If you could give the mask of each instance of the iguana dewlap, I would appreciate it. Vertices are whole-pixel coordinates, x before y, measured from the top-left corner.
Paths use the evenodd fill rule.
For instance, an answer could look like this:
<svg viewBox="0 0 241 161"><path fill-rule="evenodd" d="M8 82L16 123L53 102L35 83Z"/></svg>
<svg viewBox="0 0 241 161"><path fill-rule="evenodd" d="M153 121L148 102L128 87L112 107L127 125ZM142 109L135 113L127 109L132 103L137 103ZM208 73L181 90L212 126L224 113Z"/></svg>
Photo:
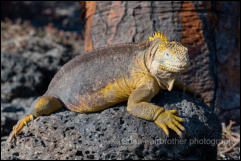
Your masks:
<svg viewBox="0 0 241 161"><path fill-rule="evenodd" d="M179 122L183 122L183 119L175 115L176 110L168 110L148 102L162 89L170 91L173 87L176 76L185 70L189 64L187 49L179 43L175 41L167 41L166 37L159 33L155 33L153 37L150 37L148 42L141 44L131 43L115 45L101 48L83 55L79 55L75 57L61 68L52 80L45 94L35 100L31 107L32 112L18 122L10 136L10 140L22 129L24 125L40 115L48 115L65 106L70 110L75 112L84 113L100 111L120 102L128 100L127 111L134 116L154 122L163 129L166 134L169 135L168 127L181 136L184 128Z"/></svg>

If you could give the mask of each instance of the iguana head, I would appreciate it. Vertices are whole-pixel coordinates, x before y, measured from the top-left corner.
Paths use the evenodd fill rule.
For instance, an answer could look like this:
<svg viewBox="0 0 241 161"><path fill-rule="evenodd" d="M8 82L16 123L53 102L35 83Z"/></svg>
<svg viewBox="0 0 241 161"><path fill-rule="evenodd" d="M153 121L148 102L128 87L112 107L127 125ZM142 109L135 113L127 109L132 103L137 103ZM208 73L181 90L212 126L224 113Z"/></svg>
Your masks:
<svg viewBox="0 0 241 161"><path fill-rule="evenodd" d="M181 43L174 41L168 41L166 37L161 33L153 33L153 37L149 37L149 39L152 43L151 50L150 49L151 66L151 70L153 70L157 73L159 73L159 71L162 71L174 73L180 73L186 70L189 65L189 59L188 52L187 48L182 45Z"/></svg>

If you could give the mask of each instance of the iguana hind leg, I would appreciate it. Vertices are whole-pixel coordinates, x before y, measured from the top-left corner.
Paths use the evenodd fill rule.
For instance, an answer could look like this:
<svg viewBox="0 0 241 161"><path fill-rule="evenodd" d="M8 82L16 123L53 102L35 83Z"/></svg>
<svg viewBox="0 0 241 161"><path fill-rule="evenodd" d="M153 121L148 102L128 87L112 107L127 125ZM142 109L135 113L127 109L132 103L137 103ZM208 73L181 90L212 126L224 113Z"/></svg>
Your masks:
<svg viewBox="0 0 241 161"><path fill-rule="evenodd" d="M34 102L31 107L32 112L28 115L19 120L15 126L14 125L13 130L10 135L8 139L9 142L11 142L14 137L15 136L19 133L26 124L30 122L35 118L45 115L49 115L54 112L58 110L63 107L62 103L55 97L51 96L42 96L37 99Z"/></svg>
<svg viewBox="0 0 241 161"><path fill-rule="evenodd" d="M18 121L16 125L13 127L13 131L11 133L9 137L9 141L11 142L15 135L20 132L23 127L28 123L32 121L34 118L35 117L31 114L27 116Z"/></svg>

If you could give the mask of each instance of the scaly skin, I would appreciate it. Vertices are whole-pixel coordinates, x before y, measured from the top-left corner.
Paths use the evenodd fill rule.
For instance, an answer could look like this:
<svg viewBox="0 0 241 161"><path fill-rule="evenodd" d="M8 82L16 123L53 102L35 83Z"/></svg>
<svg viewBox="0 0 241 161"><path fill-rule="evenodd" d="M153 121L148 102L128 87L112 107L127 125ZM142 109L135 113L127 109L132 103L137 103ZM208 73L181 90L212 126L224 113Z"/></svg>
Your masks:
<svg viewBox="0 0 241 161"><path fill-rule="evenodd" d="M179 122L183 122L183 119L175 115L178 111L174 110L168 110L148 102L161 90L172 90L176 76L185 70L189 64L189 60L186 48L179 43L174 41L169 42L165 36L159 33L155 33L147 42L139 44L133 43L128 43L104 47L86 54L77 56L63 66L52 80L45 94L37 99L32 105L30 114L20 120L14 128L9 138L10 141L23 127L27 123L31 121L35 118L44 115L49 115L54 112L65 106L72 111L81 113L96 112L110 107L115 104L128 100L127 111L134 116L147 120L155 122L158 126L162 128L167 135L169 135L168 128L173 129L180 137L184 128Z"/></svg>

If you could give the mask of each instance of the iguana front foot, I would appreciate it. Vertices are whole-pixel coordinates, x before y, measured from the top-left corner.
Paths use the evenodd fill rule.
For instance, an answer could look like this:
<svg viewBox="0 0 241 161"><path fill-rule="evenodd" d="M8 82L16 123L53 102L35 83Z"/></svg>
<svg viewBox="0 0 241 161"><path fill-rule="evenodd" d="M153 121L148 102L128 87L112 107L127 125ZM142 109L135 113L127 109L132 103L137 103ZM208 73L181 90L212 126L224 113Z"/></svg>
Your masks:
<svg viewBox="0 0 241 161"><path fill-rule="evenodd" d="M165 111L161 113L156 117L154 122L160 127L163 129L167 136L169 136L169 133L168 128L172 129L173 130L180 136L182 136L182 132L180 130L184 131L186 129L178 122L184 122L183 118L173 115L178 112L176 111L178 110L168 110L170 111Z"/></svg>
<svg viewBox="0 0 241 161"><path fill-rule="evenodd" d="M33 120L34 116L31 114L27 116L18 121L17 123L13 128L13 130L10 135L8 139L8 142L11 142L14 137L14 135L15 137L17 133L18 134L25 125L29 122Z"/></svg>

